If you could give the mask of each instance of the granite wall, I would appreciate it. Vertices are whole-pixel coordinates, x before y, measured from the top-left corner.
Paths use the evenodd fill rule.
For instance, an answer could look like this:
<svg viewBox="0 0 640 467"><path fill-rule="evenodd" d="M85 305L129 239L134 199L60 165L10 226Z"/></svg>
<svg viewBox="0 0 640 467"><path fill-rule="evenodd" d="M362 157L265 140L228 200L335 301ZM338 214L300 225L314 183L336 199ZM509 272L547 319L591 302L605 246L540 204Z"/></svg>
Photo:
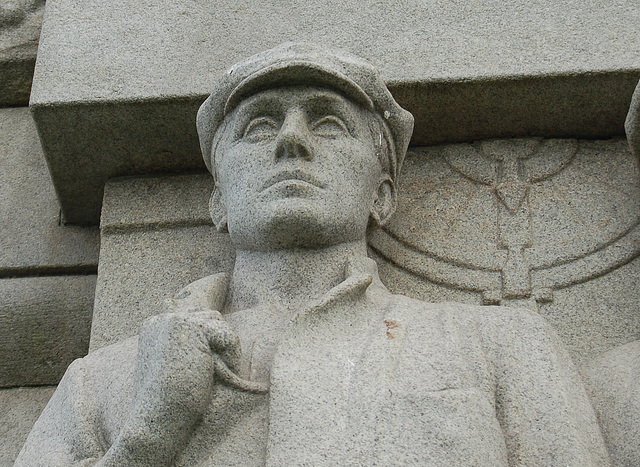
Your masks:
<svg viewBox="0 0 640 467"><path fill-rule="evenodd" d="M45 405L70 362L87 353L93 306L99 248L99 228L67 227L64 223L36 129L28 108L29 97L45 1L24 1L4 2L0 5L0 421L0 466L7 466L12 464L34 422Z"/></svg>

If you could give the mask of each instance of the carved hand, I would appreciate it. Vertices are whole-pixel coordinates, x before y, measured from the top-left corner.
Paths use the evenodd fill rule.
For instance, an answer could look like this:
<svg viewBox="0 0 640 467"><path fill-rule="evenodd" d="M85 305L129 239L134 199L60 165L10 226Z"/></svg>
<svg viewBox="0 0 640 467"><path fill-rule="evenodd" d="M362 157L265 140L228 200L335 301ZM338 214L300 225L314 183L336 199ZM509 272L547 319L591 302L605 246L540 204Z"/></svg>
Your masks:
<svg viewBox="0 0 640 467"><path fill-rule="evenodd" d="M234 331L218 312L200 308L155 316L144 322L139 338L135 383L137 388L129 418L116 442L98 465L158 466L169 465L187 442L209 404L214 383L215 362L221 360L232 370L239 364L241 356L239 340Z"/></svg>

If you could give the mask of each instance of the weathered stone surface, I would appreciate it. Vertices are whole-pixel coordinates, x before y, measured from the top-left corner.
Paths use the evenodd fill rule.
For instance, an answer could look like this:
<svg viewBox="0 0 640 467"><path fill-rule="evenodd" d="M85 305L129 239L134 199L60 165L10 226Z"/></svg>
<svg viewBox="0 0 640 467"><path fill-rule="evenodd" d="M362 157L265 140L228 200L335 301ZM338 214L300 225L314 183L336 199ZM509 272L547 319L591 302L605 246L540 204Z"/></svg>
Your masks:
<svg viewBox="0 0 640 467"><path fill-rule="evenodd" d="M360 258L346 265L346 280L290 322L273 362L270 391L266 395L253 378L260 374L245 358L235 367L229 325L236 329L242 317L227 316L226 321L214 310L223 304L227 280L219 277L201 280L175 295L178 313L147 321L139 337L97 350L71 366L42 418L37 422L17 465L32 466L42 453L55 452L58 465L102 461L106 465L131 465L117 440L129 434L127 423L140 414L147 422L140 431L161 442L151 451L144 442L131 445L142 465L155 465L158 452L171 459L163 430L181 427L192 413L184 406L186 384L189 396L213 393L202 419L171 465L241 465L245 466L338 465L347 460L356 465L370 465L378 460L405 465L419 459L421 465L514 465L516 456L527 464L553 465L559 458L562 465L609 465L587 396L562 347L536 314L525 311L455 304L430 304L388 294L375 275L375 266ZM200 365L186 364L194 338L199 344L203 332L211 332L207 346L223 350L224 367L239 368L240 377L214 364L215 378L202 379ZM170 384L158 392L152 369L174 364ZM180 404L157 418L152 403L166 396ZM134 386L136 367L148 372L143 384ZM171 357L170 346L176 344L181 351L178 359ZM199 327L195 337L187 325L190 320ZM103 448L98 439L116 440ZM206 354L208 365L220 359ZM493 406L496 401L502 408L495 416ZM568 426L562 422L568 417L576 421ZM451 441L441 450L443 438ZM256 332L266 323L255 323ZM74 447L78 444L88 447L81 451ZM140 400L141 393L151 401Z"/></svg>
<svg viewBox="0 0 640 467"><path fill-rule="evenodd" d="M28 106L30 92L44 10L45 0L4 0L0 6L0 107L11 106Z"/></svg>
<svg viewBox="0 0 640 467"><path fill-rule="evenodd" d="M48 385L48 387L40 387L5 389L0 390L0 428L0 467L6 467L12 466L34 423L37 419L56 388Z"/></svg>
<svg viewBox="0 0 640 467"><path fill-rule="evenodd" d="M629 111L625 123L625 128L629 145L640 161L640 83L639 83L634 93Z"/></svg>
<svg viewBox="0 0 640 467"><path fill-rule="evenodd" d="M531 135L558 137L602 138L623 134L623 121L639 74L640 39L636 31L640 15L635 0L620 0L615 6L598 2L538 0L514 7L498 1L458 5L435 3L361 1L353 6L331 0L263 7L255 2L239 8L235 1L217 2L215 7L194 1L168 4L154 0L116 2L57 0L49 4L31 102L66 218L75 223L98 223L103 186L108 177L149 171L202 167L193 124L196 110L221 72L238 58L292 39L336 45L365 56L380 68L396 99L416 115L415 145L422 145L500 137Z"/></svg>
<svg viewBox="0 0 640 467"><path fill-rule="evenodd" d="M206 172L201 174L137 177L126 177L111 179L105 187L105 195L100 227L103 234L134 231L139 228L147 229L184 226L211 225L211 217L207 208L214 184L210 174Z"/></svg>
<svg viewBox="0 0 640 467"><path fill-rule="evenodd" d="M640 465L640 403L640 340L616 348L602 355L588 365L584 372L585 380L598 416L603 434L611 457L612 465L627 467Z"/></svg>
<svg viewBox="0 0 640 467"><path fill-rule="evenodd" d="M0 109L0 226L0 277L68 271L73 272L95 270L97 266L99 243L97 228L82 228L61 225L60 210L43 155L34 124L27 108Z"/></svg>
<svg viewBox="0 0 640 467"><path fill-rule="evenodd" d="M93 301L96 276L79 276L34 277L14 279L0 279L0 387L57 384L68 366L73 360L86 354L88 349Z"/></svg>

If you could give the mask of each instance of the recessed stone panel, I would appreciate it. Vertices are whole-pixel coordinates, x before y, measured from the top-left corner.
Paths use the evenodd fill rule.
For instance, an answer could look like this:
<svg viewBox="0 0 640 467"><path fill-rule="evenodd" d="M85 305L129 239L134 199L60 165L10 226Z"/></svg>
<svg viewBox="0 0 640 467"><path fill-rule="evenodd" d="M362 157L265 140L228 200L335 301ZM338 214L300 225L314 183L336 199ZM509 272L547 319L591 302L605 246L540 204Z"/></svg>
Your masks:
<svg viewBox="0 0 640 467"><path fill-rule="evenodd" d="M381 270L396 281L401 292L429 301L451 300L490 305L523 306L538 310L553 325L578 362L583 362L612 347L640 337L640 315L635 304L639 299L633 285L639 272L640 179L636 160L623 138L601 141L528 139L489 140L468 144L440 146L414 150L407 158L401 176L399 208L390 225L372 235L369 246L386 264Z"/></svg>
<svg viewBox="0 0 640 467"><path fill-rule="evenodd" d="M70 363L75 359L86 355L88 349L96 275L76 276L32 277L12 279L0 279L0 387L7 387L57 384Z"/></svg>
<svg viewBox="0 0 640 467"><path fill-rule="evenodd" d="M98 261L99 239L99 229L67 226L63 225L60 209L43 154L36 130L28 108L0 108L0 277L58 272L71 272L95 270Z"/></svg>

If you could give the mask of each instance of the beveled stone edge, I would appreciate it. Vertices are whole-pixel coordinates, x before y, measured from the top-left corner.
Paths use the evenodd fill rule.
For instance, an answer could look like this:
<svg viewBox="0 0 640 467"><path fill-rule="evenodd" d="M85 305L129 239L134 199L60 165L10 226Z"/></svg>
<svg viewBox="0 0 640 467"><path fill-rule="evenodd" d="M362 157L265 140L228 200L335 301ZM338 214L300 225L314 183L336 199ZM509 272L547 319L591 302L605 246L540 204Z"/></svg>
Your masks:
<svg viewBox="0 0 640 467"><path fill-rule="evenodd" d="M608 70L536 75L484 77L479 78L387 83L399 103L413 113L417 120L411 145L426 146L448 143L468 142L481 139L531 136L603 139L624 134L624 123L635 86L640 78L640 69ZM178 96L146 96L132 100L47 102L42 96L32 97L30 105L65 219L69 224L90 225L99 223L104 185L109 177L199 169L203 167L194 125L196 110L207 95L188 95ZM135 118L141 114L150 113L157 107L180 109L182 115L173 121L173 134L189 135L188 144L179 146L158 127L155 132L164 136L159 139L148 141L141 148L139 139L126 140L129 132L138 125L151 125L158 120ZM78 134L72 124L64 125L64 118L57 118L61 109L72 110L79 120L89 114L105 123L105 128L96 128L95 148ZM107 151L99 141L108 123L110 132L120 135L126 154L110 154L110 160L100 159L100 150ZM176 159L168 167L157 155L147 149L151 147L167 147L167 151L176 150ZM98 158L102 165L91 178L74 171L83 169L92 157ZM70 153L77 162L69 167ZM54 129L49 123L53 121L58 123ZM154 128L150 127L148 134L154 134Z"/></svg>

